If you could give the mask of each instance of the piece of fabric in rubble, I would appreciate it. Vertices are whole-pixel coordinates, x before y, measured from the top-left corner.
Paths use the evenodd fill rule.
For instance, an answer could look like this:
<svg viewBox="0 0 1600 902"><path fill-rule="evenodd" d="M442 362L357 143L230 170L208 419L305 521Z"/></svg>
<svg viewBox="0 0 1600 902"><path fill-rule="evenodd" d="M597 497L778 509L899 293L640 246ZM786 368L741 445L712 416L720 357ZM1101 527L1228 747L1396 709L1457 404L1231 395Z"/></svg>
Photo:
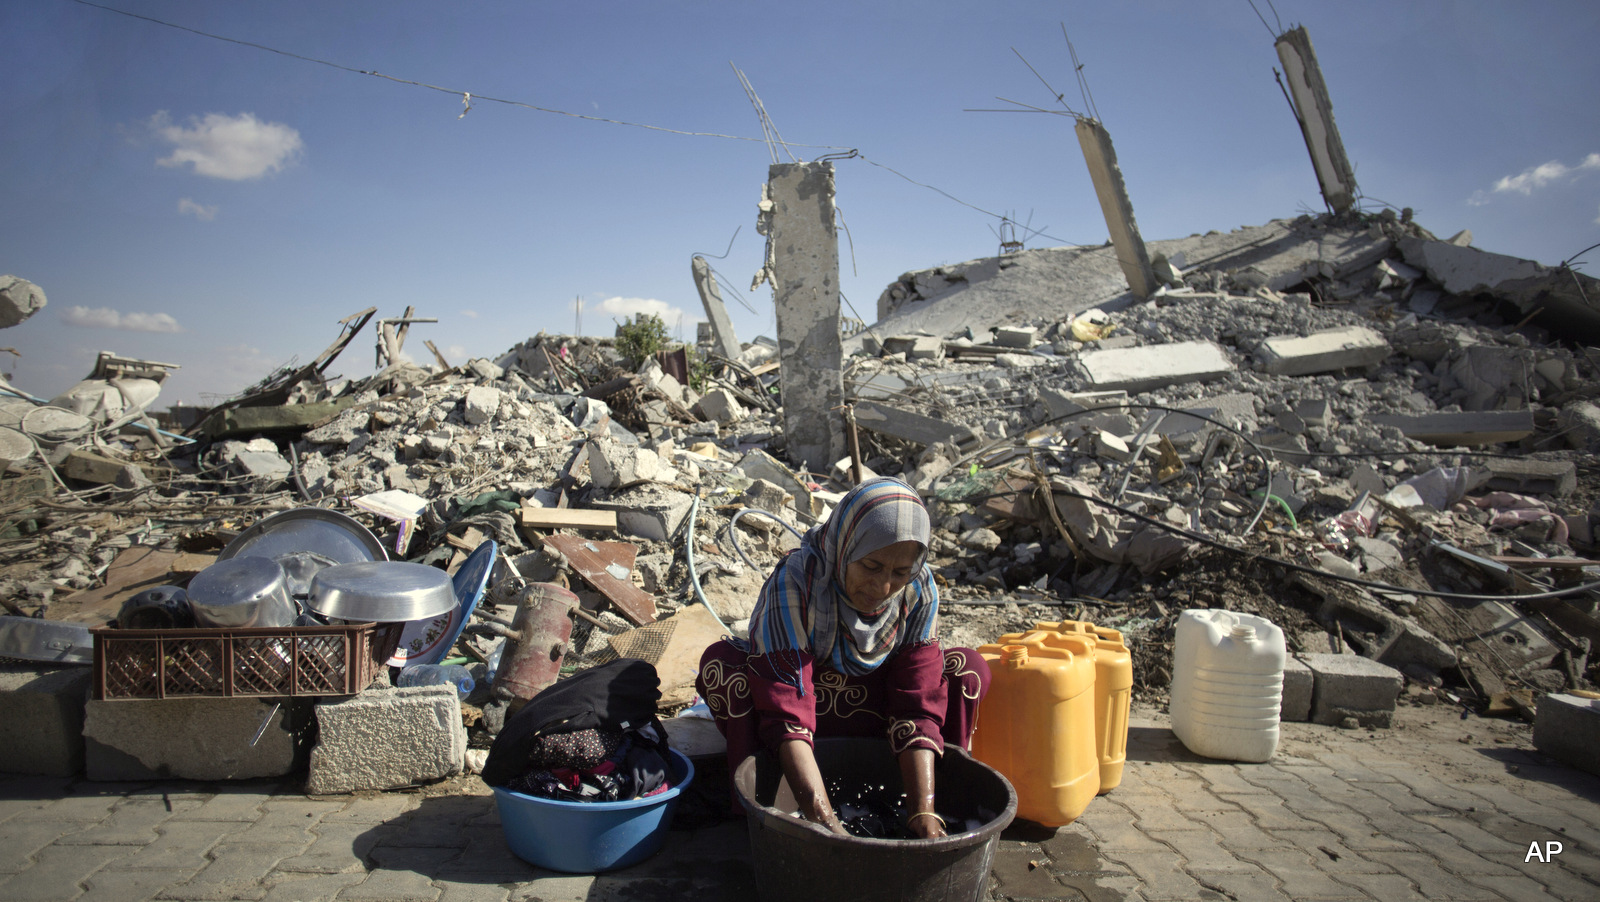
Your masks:
<svg viewBox="0 0 1600 902"><path fill-rule="evenodd" d="M1570 537L1569 528L1564 518L1551 511L1545 503L1534 498L1509 492L1499 491L1472 499L1472 503L1491 512L1489 528L1518 529L1531 523L1542 523L1548 526L1548 541L1560 544L1567 544Z"/></svg>
<svg viewBox="0 0 1600 902"><path fill-rule="evenodd" d="M1064 525L1086 555L1106 563L1132 565L1146 576L1176 566L1197 548L1199 544L1167 531L1119 514L1114 510L1081 497L1057 493L1055 503ZM1062 487L1079 495L1099 498L1093 486L1079 480L1067 479L1062 482Z"/></svg>

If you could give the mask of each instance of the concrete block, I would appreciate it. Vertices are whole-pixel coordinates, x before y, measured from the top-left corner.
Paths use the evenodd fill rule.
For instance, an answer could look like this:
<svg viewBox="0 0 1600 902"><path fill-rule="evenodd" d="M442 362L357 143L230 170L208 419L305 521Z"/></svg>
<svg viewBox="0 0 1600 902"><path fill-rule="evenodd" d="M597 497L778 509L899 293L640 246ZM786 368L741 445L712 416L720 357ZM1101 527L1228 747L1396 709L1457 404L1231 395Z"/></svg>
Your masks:
<svg viewBox="0 0 1600 902"><path fill-rule="evenodd" d="M1352 655L1313 654L1300 656L1312 672L1314 681L1311 721L1318 724L1337 725L1346 717L1354 717L1362 726L1387 728L1391 725L1396 703L1403 681L1401 673L1393 668L1364 657Z"/></svg>
<svg viewBox="0 0 1600 902"><path fill-rule="evenodd" d="M794 506L797 510L809 511L812 505L810 489L787 466L766 452L759 449L753 449L745 454L735 468L752 479L764 479L777 485L795 498Z"/></svg>
<svg viewBox="0 0 1600 902"><path fill-rule="evenodd" d="M722 424L737 422L744 414L742 406L732 394L725 389L718 388L702 396L695 407L695 411L704 419Z"/></svg>
<svg viewBox="0 0 1600 902"><path fill-rule="evenodd" d="M1534 433L1533 411L1524 409L1459 413L1442 413L1418 415L1371 415L1367 421L1378 426L1393 426L1401 430L1408 438L1443 446L1475 446L1518 441Z"/></svg>
<svg viewBox="0 0 1600 902"><path fill-rule="evenodd" d="M494 387L485 385L475 385L467 391L464 401L464 419L468 424L479 425L488 422L493 419L500 406L502 399L502 393Z"/></svg>
<svg viewBox="0 0 1600 902"><path fill-rule="evenodd" d="M1299 403L1293 412L1302 419L1308 426L1325 427L1329 425L1331 418L1331 404L1326 400L1310 400Z"/></svg>
<svg viewBox="0 0 1600 902"><path fill-rule="evenodd" d="M463 771L467 740L458 698L452 686L424 686L371 690L350 698L316 705L319 739L311 754L305 792L312 795L394 789L459 774Z"/></svg>
<svg viewBox="0 0 1600 902"><path fill-rule="evenodd" d="M1088 387L1094 390L1121 389L1135 393L1171 385L1211 380L1233 372L1236 368L1219 345L1209 341L1190 341L1169 344L1084 352L1079 359L1088 377Z"/></svg>
<svg viewBox="0 0 1600 902"><path fill-rule="evenodd" d="M1491 475L1486 485L1489 490L1508 491L1523 494L1542 494L1569 495L1576 489L1576 467L1574 462L1569 460L1539 460L1527 458L1487 458L1480 462L1489 468Z"/></svg>
<svg viewBox="0 0 1600 902"><path fill-rule="evenodd" d="M600 439L588 443L590 477L596 486L611 489L646 481L673 482L677 480L677 472L654 451L643 447L625 445L610 439Z"/></svg>
<svg viewBox="0 0 1600 902"><path fill-rule="evenodd" d="M1304 722L1310 719L1313 695L1314 679L1312 671L1304 662L1293 656L1288 656L1285 661L1283 686L1280 707L1280 720L1288 722Z"/></svg>
<svg viewBox="0 0 1600 902"><path fill-rule="evenodd" d="M641 486L617 495L604 502L592 501L589 506L598 510L615 512L618 532L654 541L670 541L681 530L692 504L692 495L648 486Z"/></svg>
<svg viewBox="0 0 1600 902"><path fill-rule="evenodd" d="M123 781L156 779L233 780L280 776L294 772L302 762L303 737L308 725L306 717L295 715L305 707L290 700L274 710L275 699L247 698L173 698L97 701L86 702L83 736L85 743L85 773L91 781ZM253 747L250 741L265 720L268 726Z"/></svg>
<svg viewBox="0 0 1600 902"><path fill-rule="evenodd" d="M1588 401L1578 400L1565 405L1559 412L1557 418L1557 429L1563 432L1568 446L1577 449L1589 449L1600 450L1600 407Z"/></svg>
<svg viewBox="0 0 1600 902"><path fill-rule="evenodd" d="M1094 434L1094 453L1096 457L1104 458L1124 462L1131 460L1133 456L1128 444L1117 436L1104 431L1099 431Z"/></svg>
<svg viewBox="0 0 1600 902"><path fill-rule="evenodd" d="M994 336L994 344L1002 347L1028 349L1034 345L1036 338L1036 330L1032 327L1015 327L1003 326L995 329Z"/></svg>
<svg viewBox="0 0 1600 902"><path fill-rule="evenodd" d="M1030 354L1001 353L994 356L995 365L1008 369L1025 369L1046 366L1052 362L1049 358Z"/></svg>
<svg viewBox="0 0 1600 902"><path fill-rule="evenodd" d="M79 666L62 669L42 670L27 666L0 666L0 772L70 776L82 770L84 762L83 724L85 704L90 690L92 668Z"/></svg>
<svg viewBox="0 0 1600 902"><path fill-rule="evenodd" d="M1305 337L1279 336L1266 339L1257 351L1264 372L1276 375L1303 375L1376 365L1390 355L1390 346L1380 333L1365 327L1353 326L1314 333Z"/></svg>
<svg viewBox="0 0 1600 902"><path fill-rule="evenodd" d="M1533 734L1533 743L1538 750L1568 765L1600 776L1600 701L1563 694L1549 694L1539 700Z"/></svg>

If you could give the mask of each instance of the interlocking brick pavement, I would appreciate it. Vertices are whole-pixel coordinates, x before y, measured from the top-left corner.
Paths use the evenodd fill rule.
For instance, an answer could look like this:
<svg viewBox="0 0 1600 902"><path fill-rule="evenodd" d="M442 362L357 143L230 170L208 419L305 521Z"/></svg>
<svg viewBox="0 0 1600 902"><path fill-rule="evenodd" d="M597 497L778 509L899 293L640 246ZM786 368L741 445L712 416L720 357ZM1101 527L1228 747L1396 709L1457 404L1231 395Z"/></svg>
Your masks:
<svg viewBox="0 0 1600 902"><path fill-rule="evenodd" d="M1092 802L1077 822L1053 831L1019 822L1000 836L985 898L997 902L1049 899L1125 902L1198 899L1246 902L1436 899L1587 902L1600 896L1600 779L1555 763L1532 749L1526 724L1459 717L1456 711L1402 706L1394 730L1347 730L1307 724L1284 724L1278 755L1264 765L1208 760L1192 755L1172 736L1161 711L1135 709L1123 783ZM565 902L721 900L743 902L758 898L744 822L699 815L670 832L663 852L632 868L600 875L558 874L526 864L509 853L491 796L476 778L464 777L408 792L309 797L297 779L212 783L95 783L80 779L0 775L0 898L74 902L242 899L282 902L413 900L420 902Z"/></svg>

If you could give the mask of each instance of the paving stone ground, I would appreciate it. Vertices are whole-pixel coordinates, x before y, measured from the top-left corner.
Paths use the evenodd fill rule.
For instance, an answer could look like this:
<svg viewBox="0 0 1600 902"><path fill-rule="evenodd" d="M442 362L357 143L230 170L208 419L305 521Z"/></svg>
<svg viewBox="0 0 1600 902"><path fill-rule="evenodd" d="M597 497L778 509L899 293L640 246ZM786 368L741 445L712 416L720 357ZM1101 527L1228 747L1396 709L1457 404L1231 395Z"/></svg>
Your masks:
<svg viewBox="0 0 1600 902"><path fill-rule="evenodd" d="M1583 902L1600 898L1600 779L1560 765L1533 750L1524 723L1467 717L1445 707L1402 707L1391 730L1352 730L1286 723L1277 756L1266 764L1240 764L1196 758L1172 736L1163 713L1135 708L1124 780L1070 825L1052 830L1019 821L1000 836L984 900L1232 900L1565 900ZM608 900L753 900L759 898L743 821L721 819L704 803L670 834L662 853L630 869L598 875L564 875L525 864L506 848L491 796L475 777L462 778L408 792L316 797L304 796L299 779L229 783L97 783L79 779L0 774L0 900L265 900L269 902L534 902L604 902ZM708 766L706 781L726 779Z"/></svg>

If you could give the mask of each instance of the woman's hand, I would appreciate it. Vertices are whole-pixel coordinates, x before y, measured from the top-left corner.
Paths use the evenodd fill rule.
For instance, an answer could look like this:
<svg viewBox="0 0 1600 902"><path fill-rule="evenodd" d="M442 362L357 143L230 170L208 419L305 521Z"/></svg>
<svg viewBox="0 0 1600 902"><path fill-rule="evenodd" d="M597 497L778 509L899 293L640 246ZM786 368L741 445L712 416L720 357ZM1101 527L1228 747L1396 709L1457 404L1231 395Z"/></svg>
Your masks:
<svg viewBox="0 0 1600 902"><path fill-rule="evenodd" d="M835 834L848 835L847 831L832 807L827 795L824 783L811 746L803 740L797 738L784 740L778 748L780 765L798 805L801 814L808 820L821 825Z"/></svg>
<svg viewBox="0 0 1600 902"><path fill-rule="evenodd" d="M912 836L920 838L934 838L947 836L945 821L935 813L934 751L927 748L912 748L899 754L903 787L907 796L908 815L906 825Z"/></svg>

